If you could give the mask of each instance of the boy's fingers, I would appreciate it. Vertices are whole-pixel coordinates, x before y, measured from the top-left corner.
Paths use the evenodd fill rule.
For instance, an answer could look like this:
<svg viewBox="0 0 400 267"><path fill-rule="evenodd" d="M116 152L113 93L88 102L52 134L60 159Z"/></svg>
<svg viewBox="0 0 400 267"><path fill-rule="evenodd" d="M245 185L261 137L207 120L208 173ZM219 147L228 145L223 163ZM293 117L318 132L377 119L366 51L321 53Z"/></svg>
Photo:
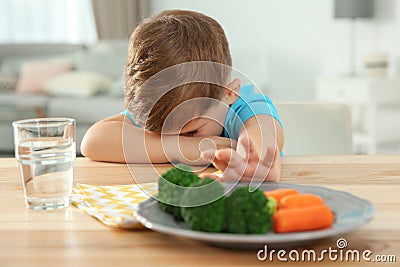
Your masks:
<svg viewBox="0 0 400 267"><path fill-rule="evenodd" d="M274 159L272 164L270 172L267 178L268 181L274 181L276 182L280 180L281 167L280 166L281 162L280 155L280 151L277 149L275 149Z"/></svg>
<svg viewBox="0 0 400 267"><path fill-rule="evenodd" d="M249 138L248 138L245 136L241 136L240 138L239 136L238 143L243 147L245 154L245 158L247 162L248 160L248 159L250 152L250 147Z"/></svg>
<svg viewBox="0 0 400 267"><path fill-rule="evenodd" d="M247 164L244 160L236 151L232 150L220 150L216 152L216 160L214 161L214 165L221 164L223 168L219 167L217 168L223 171L223 173L222 177L226 180L236 181L242 177L245 173Z"/></svg>
<svg viewBox="0 0 400 267"><path fill-rule="evenodd" d="M223 171L226 169L228 164L222 160L217 159L216 156L216 150L215 150L209 149L211 150L206 150L202 152L201 151L201 156L205 159L211 163L212 162L215 167L220 170Z"/></svg>
<svg viewBox="0 0 400 267"><path fill-rule="evenodd" d="M217 169L222 171L223 172L225 171L228 166L229 165L225 162L220 160L215 159L213 162L213 164Z"/></svg>
<svg viewBox="0 0 400 267"><path fill-rule="evenodd" d="M245 161L248 162L255 161L253 162L259 161L253 142L247 137L245 136L243 136L239 138L239 142L242 146L244 149L246 155L245 156Z"/></svg>
<svg viewBox="0 0 400 267"><path fill-rule="evenodd" d="M263 160L264 165L269 167L270 168L271 168L275 158L276 154L276 152L277 148L275 146L271 146L269 147L268 148L266 154Z"/></svg>
<svg viewBox="0 0 400 267"><path fill-rule="evenodd" d="M259 161L259 157L256 152L254 143L248 138L249 148L249 161L259 162L257 161Z"/></svg>
<svg viewBox="0 0 400 267"><path fill-rule="evenodd" d="M278 169L271 169L271 170L268 176L267 177L267 181L276 182L278 182L280 179L280 173Z"/></svg>
<svg viewBox="0 0 400 267"><path fill-rule="evenodd" d="M243 162L243 158L234 150L230 149L222 149L217 151L216 151L215 155L217 160L222 161L229 165L234 166Z"/></svg>
<svg viewBox="0 0 400 267"><path fill-rule="evenodd" d="M216 150L210 149L206 150L201 152L201 157L206 160L210 162L210 163L214 161L215 157L215 154Z"/></svg>
<svg viewBox="0 0 400 267"><path fill-rule="evenodd" d="M200 176L198 177L203 178L208 177L212 179L217 180L219 179L219 176L215 174L211 173L203 173L198 175Z"/></svg>

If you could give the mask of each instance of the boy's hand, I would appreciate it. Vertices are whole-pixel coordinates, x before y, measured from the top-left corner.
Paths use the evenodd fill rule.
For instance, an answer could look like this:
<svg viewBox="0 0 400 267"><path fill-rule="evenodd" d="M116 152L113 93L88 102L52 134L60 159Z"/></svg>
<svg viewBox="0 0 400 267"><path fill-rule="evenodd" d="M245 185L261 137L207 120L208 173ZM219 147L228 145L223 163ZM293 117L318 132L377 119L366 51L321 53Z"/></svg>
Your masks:
<svg viewBox="0 0 400 267"><path fill-rule="evenodd" d="M263 159L259 158L255 150L253 143L246 136L239 139L238 147L240 146L246 153L245 157L240 156L236 150L230 148L215 150L207 150L202 153L203 158L213 162L214 166L218 169L222 171L222 181L251 181L255 180L258 181L262 180L269 181L279 181L281 169L281 160L278 147L269 147L265 156ZM206 173L201 176L208 176L215 177L215 175Z"/></svg>

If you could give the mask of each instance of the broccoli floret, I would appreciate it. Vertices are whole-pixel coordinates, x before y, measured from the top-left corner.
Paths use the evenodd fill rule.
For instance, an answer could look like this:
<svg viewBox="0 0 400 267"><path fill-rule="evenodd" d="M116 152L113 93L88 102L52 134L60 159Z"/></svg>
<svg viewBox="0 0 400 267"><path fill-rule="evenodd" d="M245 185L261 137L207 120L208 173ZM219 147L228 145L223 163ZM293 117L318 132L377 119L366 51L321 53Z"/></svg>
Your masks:
<svg viewBox="0 0 400 267"><path fill-rule="evenodd" d="M220 183L210 178L200 179L196 174L192 172L189 166L180 164L175 168L170 169L159 178L159 193L158 198L160 207L166 212L172 215L179 220L184 220L189 227L194 230L210 232L220 232L225 231L230 233L251 234L263 234L272 228L272 215L277 206L272 199L268 200L260 189L254 190L250 190L249 186L237 187L229 197L224 197L224 189Z"/></svg>
<svg viewBox="0 0 400 267"><path fill-rule="evenodd" d="M181 198L184 191L185 191L183 187L187 187L191 184L200 180L200 179L196 174L192 172L190 167L182 164L179 164L178 166L170 169L161 176L158 182L158 200L161 208L168 213L172 214L177 220L182 220L180 209Z"/></svg>
<svg viewBox="0 0 400 267"><path fill-rule="evenodd" d="M209 232L221 232L223 227L224 219L225 200L224 189L220 183L210 178L206 177L190 185L192 188L187 190L182 197L182 202L181 215L187 225L193 230Z"/></svg>
<svg viewBox="0 0 400 267"><path fill-rule="evenodd" d="M273 197L267 197L268 203L267 201L267 206L268 210L272 217L275 212L276 212L278 208L278 204L277 200Z"/></svg>
<svg viewBox="0 0 400 267"><path fill-rule="evenodd" d="M248 186L243 186L235 189L231 195L225 200L225 217L226 229L229 233L252 234L263 234L272 228L272 215L267 204L268 201L266 197L260 189L253 190Z"/></svg>

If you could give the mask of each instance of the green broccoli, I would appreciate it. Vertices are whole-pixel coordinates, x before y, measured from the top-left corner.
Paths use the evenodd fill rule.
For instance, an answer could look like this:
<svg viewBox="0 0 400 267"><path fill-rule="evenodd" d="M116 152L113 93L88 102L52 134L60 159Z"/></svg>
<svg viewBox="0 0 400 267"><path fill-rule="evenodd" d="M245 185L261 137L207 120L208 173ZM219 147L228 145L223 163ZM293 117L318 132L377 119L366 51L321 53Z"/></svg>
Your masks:
<svg viewBox="0 0 400 267"><path fill-rule="evenodd" d="M221 232L224 221L224 209L225 202L224 189L220 183L210 178L206 177L190 185L192 188L186 191L183 196L182 199L181 215L187 225L193 230L209 232Z"/></svg>
<svg viewBox="0 0 400 267"><path fill-rule="evenodd" d="M179 220L183 220L191 229L200 231L213 232L222 232L246 234L263 234L272 228L272 216L277 207L277 202L267 198L260 189L250 192L251 187L247 186L237 187L228 198L224 196L224 188L220 183L208 177L201 179L191 171L190 167L182 164L170 169L159 178L159 202L161 209L172 215Z"/></svg>
<svg viewBox="0 0 400 267"><path fill-rule="evenodd" d="M260 189L253 190L248 186L243 186L235 189L225 202L225 217L226 231L230 233L251 234L263 234L272 228L272 214L269 207L267 205L268 200Z"/></svg>
<svg viewBox="0 0 400 267"><path fill-rule="evenodd" d="M277 210L278 208L278 203L275 198L271 197L267 197L268 203L267 201L267 206L268 210L271 215L272 217L273 215Z"/></svg>
<svg viewBox="0 0 400 267"><path fill-rule="evenodd" d="M185 190L181 187L187 187L191 184L200 180L200 179L196 174L192 172L190 167L182 164L180 164L176 167L170 169L161 176L158 182L158 200L161 208L168 213L172 214L177 220L182 220L180 209L181 196Z"/></svg>

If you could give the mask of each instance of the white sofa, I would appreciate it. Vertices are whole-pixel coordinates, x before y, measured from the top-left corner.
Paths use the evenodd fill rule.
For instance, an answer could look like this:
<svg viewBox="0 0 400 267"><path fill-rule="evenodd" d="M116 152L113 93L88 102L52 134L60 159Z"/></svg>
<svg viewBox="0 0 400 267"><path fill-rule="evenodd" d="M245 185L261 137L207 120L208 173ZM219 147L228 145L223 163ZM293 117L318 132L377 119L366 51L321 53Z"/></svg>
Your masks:
<svg viewBox="0 0 400 267"><path fill-rule="evenodd" d="M71 61L75 71L83 70L97 73L109 78L112 82L109 90L105 93L81 97L58 95L19 95L12 89L2 90L0 80L0 154L10 153L14 151L13 144L12 121L21 119L44 116L49 117L68 117L75 118L77 122L77 146L78 154L83 135L92 124L101 119L118 113L124 110L122 73L126 58L128 40L112 40L100 42L92 46L57 44L30 45L26 44L0 45L0 77L11 76L20 77L21 63L28 61L40 61L58 59Z"/></svg>

